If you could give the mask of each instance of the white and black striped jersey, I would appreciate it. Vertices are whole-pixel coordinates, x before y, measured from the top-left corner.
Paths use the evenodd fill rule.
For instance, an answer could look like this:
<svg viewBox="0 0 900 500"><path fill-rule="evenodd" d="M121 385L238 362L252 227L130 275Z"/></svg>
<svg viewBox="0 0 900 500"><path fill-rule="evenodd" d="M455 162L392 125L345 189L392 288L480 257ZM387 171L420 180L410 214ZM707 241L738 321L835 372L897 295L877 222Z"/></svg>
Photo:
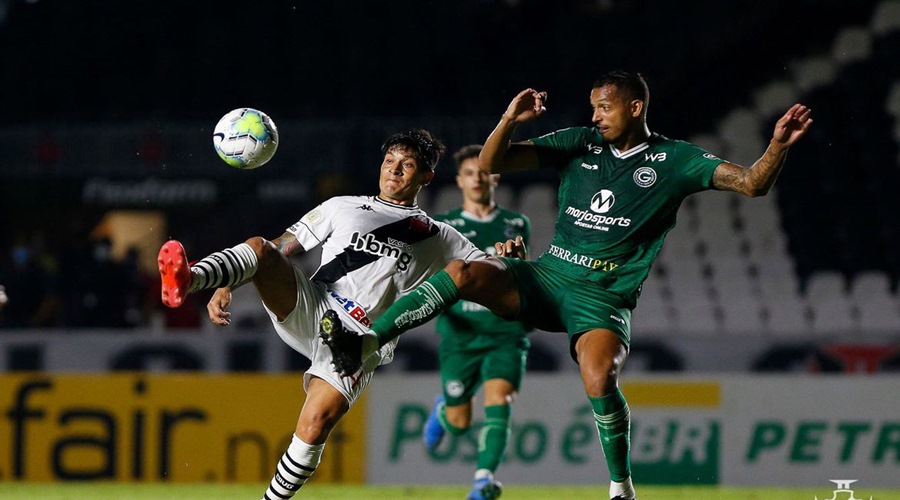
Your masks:
<svg viewBox="0 0 900 500"><path fill-rule="evenodd" d="M375 196L341 196L329 199L310 211L288 229L307 251L322 244L321 263L310 280L323 283L337 301L350 300L362 308L366 318L354 318L366 326L379 317L400 296L409 292L455 259L473 260L488 259L487 255L449 225L432 219L418 207L401 206L384 201Z"/></svg>

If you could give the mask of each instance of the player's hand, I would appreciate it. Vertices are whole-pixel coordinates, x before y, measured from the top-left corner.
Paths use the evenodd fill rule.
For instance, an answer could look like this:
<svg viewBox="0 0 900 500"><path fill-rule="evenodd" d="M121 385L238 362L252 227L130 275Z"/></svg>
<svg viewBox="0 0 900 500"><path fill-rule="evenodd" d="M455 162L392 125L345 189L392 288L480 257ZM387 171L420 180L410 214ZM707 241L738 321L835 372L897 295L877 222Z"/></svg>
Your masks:
<svg viewBox="0 0 900 500"><path fill-rule="evenodd" d="M208 314L210 321L214 324L222 326L231 325L230 317L231 313L226 311L232 300L231 288L223 287L216 290L207 305Z"/></svg>
<svg viewBox="0 0 900 500"><path fill-rule="evenodd" d="M547 99L547 92L539 91L530 88L522 91L512 100L504 114L504 116L512 122L517 123L525 122L543 114L546 110L545 104Z"/></svg>
<svg viewBox="0 0 900 500"><path fill-rule="evenodd" d="M505 242L498 242L494 245L497 255L503 257L510 257L522 259L527 259L527 251L522 236L518 236L513 240L508 240Z"/></svg>
<svg viewBox="0 0 900 500"><path fill-rule="evenodd" d="M804 135L813 121L810 117L811 113L811 109L801 104L794 104L776 123L773 135L773 140L788 148L792 145Z"/></svg>

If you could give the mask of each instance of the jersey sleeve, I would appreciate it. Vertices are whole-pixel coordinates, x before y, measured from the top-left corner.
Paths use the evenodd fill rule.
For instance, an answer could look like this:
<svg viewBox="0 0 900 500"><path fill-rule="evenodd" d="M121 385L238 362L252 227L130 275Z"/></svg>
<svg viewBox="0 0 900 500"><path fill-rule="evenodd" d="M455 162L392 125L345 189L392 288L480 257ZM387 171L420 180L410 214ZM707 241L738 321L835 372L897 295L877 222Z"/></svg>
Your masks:
<svg viewBox="0 0 900 500"><path fill-rule="evenodd" d="M453 260L457 259L461 259L469 262L477 260L482 260L490 258L484 251L478 248L458 231L454 228L445 223L437 222L440 228L444 252L444 261L448 263Z"/></svg>
<svg viewBox="0 0 900 500"><path fill-rule="evenodd" d="M676 152L680 160L682 178L688 191L692 193L712 188L712 179L716 168L725 161L706 151L702 148L694 144L682 141L679 141L676 145Z"/></svg>
<svg viewBox="0 0 900 500"><path fill-rule="evenodd" d="M334 222L336 218L337 208L337 201L333 198L324 202L311 210L307 213L298 221L289 227L286 231L294 235L305 250L309 250L321 244L327 239L334 229Z"/></svg>
<svg viewBox="0 0 900 500"><path fill-rule="evenodd" d="M559 169L565 166L565 158L570 157L583 151L586 145L587 129L583 127L572 127L555 131L530 140L537 148L536 152L541 167L550 167L555 169Z"/></svg>

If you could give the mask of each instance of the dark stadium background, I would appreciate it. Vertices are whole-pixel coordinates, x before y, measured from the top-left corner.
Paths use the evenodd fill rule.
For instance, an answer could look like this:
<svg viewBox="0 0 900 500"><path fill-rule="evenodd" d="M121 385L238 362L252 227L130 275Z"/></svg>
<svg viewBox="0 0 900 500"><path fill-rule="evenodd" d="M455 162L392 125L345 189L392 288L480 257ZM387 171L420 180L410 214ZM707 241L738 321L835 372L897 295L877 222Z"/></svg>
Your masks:
<svg viewBox="0 0 900 500"><path fill-rule="evenodd" d="M676 139L711 133L729 111L751 103L754 89L789 76L796 60L830 52L839 31L871 22L877 2L828 0L659 2L635 0L549 2L535 0L306 2L302 1L118 2L114 1L2 0L0 10L0 277L10 274L17 251L26 246L40 268L9 294L21 305L25 299L32 309L0 312L0 329L65 333L101 328L143 329L160 310L151 276L135 271L154 256L134 254L136 265L95 270L89 264L104 236L110 236L110 212L150 211L165 220L167 233L203 255L255 235L276 236L319 200L335 194L374 194L381 139L402 128L421 126L434 130L452 149L484 139L513 95L529 85L549 92L548 116L521 131L521 137L588 122L588 92L594 77L614 68L642 71L651 87L650 129ZM897 146L885 104L891 82L899 76L897 30L874 41L870 58L845 67L833 82L801 97L813 109L816 122L809 136L793 150L776 191L781 221L801 286L818 271L839 270L849 283L858 272L877 269L890 277L895 299L900 258ZM282 142L274 160L260 170L245 173L225 166L211 150L211 128L223 113L246 105L269 112L279 126ZM505 179L517 193L534 183L553 182L553 176L540 172ZM98 287L95 272L117 276L85 302L85 287ZM433 191L452 181L452 164L444 159ZM774 116L762 118L763 129L748 134L768 135ZM189 324L197 318L166 318L167 324ZM824 359L816 366L837 369ZM774 369L790 369L788 359Z"/></svg>

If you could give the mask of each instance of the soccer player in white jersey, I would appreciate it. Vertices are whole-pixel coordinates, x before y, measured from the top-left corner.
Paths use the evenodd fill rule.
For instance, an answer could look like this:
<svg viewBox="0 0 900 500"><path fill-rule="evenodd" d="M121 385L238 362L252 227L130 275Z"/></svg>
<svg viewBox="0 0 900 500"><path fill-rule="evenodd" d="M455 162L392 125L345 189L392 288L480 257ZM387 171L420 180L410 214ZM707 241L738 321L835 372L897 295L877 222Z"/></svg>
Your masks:
<svg viewBox="0 0 900 500"><path fill-rule="evenodd" d="M426 130L418 129L390 136L383 144L378 196L340 196L329 199L310 211L278 238L270 240L255 236L236 246L210 255L190 266L182 244L172 239L163 245L159 254L163 304L179 308L187 294L206 289L217 289L207 306L210 321L218 325L230 325L231 290L250 281L255 285L277 333L285 343L311 360L311 366L303 377L306 396L290 445L279 464L263 498L269 500L291 498L317 469L329 433L365 389L378 365L391 361L396 343L387 344L355 373L343 376L332 367L333 353L318 337L319 318L329 309L346 324L354 323L366 327L400 296L411 291L454 259L479 260L490 258L449 225L434 221L415 205L418 192L433 179L436 164L446 148ZM309 278L287 259L322 244L320 268Z"/></svg>

